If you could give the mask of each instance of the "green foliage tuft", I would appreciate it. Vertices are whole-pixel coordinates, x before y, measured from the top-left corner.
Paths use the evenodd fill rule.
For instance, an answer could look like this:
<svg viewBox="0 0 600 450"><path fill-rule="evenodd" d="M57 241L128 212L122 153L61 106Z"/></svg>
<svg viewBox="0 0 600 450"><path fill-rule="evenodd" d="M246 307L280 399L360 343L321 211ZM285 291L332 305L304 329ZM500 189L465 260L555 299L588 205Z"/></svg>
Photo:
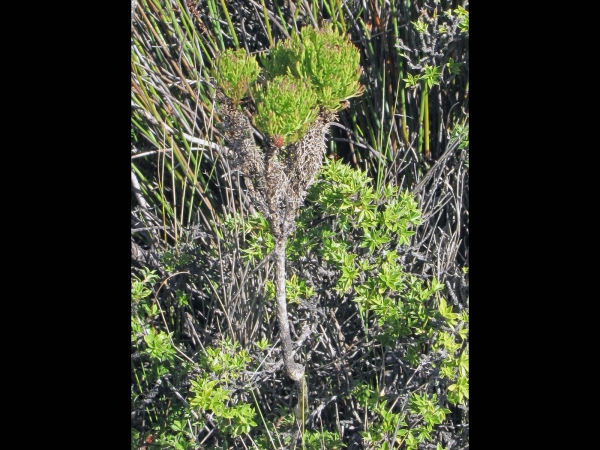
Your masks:
<svg viewBox="0 0 600 450"><path fill-rule="evenodd" d="M328 109L337 111L345 107L343 100L361 95L364 89L358 81L361 75L360 58L359 50L351 43L347 37L337 33L330 24L321 29L316 29L312 27L304 27L299 34L294 34L290 39L278 42L270 51L270 59L261 55L261 61L272 77L287 74L310 83L317 94L319 104Z"/></svg>
<svg viewBox="0 0 600 450"><path fill-rule="evenodd" d="M223 91L226 96L237 102L238 102L248 94L249 87L253 85L258 77L260 69L255 57L247 55L244 49L235 50L229 49L217 56L215 63L216 68L213 73L218 85Z"/></svg>
<svg viewBox="0 0 600 450"><path fill-rule="evenodd" d="M264 87L260 87L254 92L257 104L257 113L254 117L255 126L262 132L270 136L282 136L284 140L284 145L299 141L304 135L317 116L317 97L315 93L307 83L296 79L288 75L276 76L272 81L268 81Z"/></svg>
<svg viewBox="0 0 600 450"><path fill-rule="evenodd" d="M459 24L459 28L462 32L467 33L469 32L469 12L459 5L456 9L452 11L458 17L460 21Z"/></svg>
<svg viewBox="0 0 600 450"><path fill-rule="evenodd" d="M230 390L223 386L241 377L251 359L245 349L239 349L239 344L225 338L217 348L206 348L206 353L200 360L200 366L206 371L191 381L191 389L190 406L202 413L211 413L215 419L219 429L223 434L235 437L249 433L252 427L258 426L255 421L256 411L251 405L239 403L231 404Z"/></svg>
<svg viewBox="0 0 600 450"><path fill-rule="evenodd" d="M320 30L310 27L304 27L299 34L294 34L291 38L277 43L270 51L270 58L261 55L261 60L268 73L268 80L264 86L254 85L260 70L254 57L248 57L243 49L224 51L215 62L216 69L214 73L218 85L226 96L238 103L247 94L250 86L256 101L256 113L253 119L255 126L263 133L272 138L275 146L287 145L300 140L317 117L319 106L336 112L347 106L346 99L362 95L364 88L358 81L361 75L360 58L359 50L349 41L348 37L338 33L329 24Z"/></svg>

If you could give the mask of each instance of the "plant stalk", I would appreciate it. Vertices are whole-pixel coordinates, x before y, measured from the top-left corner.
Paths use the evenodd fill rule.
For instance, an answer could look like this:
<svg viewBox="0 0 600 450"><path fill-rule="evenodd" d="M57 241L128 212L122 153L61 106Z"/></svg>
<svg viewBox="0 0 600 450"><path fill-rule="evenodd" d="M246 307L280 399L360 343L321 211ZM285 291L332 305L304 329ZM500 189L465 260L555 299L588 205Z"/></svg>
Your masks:
<svg viewBox="0 0 600 450"><path fill-rule="evenodd" d="M277 315L283 352L284 366L289 377L298 383L302 378L304 373L304 366L294 362L290 332L290 328L287 312L287 306L285 286L286 275L285 266L285 254L286 238L281 237L276 240L274 249L275 265L275 278Z"/></svg>

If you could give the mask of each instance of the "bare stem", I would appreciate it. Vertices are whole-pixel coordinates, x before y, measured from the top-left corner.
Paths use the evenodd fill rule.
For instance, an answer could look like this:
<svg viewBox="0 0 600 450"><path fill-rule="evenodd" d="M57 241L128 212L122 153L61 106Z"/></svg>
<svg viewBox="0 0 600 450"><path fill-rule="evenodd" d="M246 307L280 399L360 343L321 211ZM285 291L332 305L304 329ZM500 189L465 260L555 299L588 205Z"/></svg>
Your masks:
<svg viewBox="0 0 600 450"><path fill-rule="evenodd" d="M277 314L280 331L280 336L282 344L284 364L288 375L291 379L297 382L302 379L304 372L304 366L294 362L293 355L289 324L287 313L287 305L285 287L286 274L285 267L285 252L286 238L280 238L276 240L274 251L276 271L275 275L276 295Z"/></svg>

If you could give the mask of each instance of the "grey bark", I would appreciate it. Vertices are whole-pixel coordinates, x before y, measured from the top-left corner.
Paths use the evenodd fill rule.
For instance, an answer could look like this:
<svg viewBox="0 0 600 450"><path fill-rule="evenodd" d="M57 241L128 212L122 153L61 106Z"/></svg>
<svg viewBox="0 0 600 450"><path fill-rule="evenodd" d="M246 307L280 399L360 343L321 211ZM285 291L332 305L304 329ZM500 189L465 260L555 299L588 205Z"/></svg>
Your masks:
<svg viewBox="0 0 600 450"><path fill-rule="evenodd" d="M276 302L277 316L280 329L280 336L282 345L284 364L288 376L294 381L299 382L302 378L304 374L304 367L293 360L293 344L291 339L289 322L287 312L287 305L285 287L286 274L285 265L285 254L286 238L276 240L274 251L275 262L276 292Z"/></svg>

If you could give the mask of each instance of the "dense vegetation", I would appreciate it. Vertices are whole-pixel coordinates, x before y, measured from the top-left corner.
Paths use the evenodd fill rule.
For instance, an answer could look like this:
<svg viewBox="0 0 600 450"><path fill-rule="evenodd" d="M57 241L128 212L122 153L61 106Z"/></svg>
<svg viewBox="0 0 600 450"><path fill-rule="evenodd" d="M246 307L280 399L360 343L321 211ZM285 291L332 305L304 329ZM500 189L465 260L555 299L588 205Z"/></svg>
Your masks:
<svg viewBox="0 0 600 450"><path fill-rule="evenodd" d="M352 448L467 449L469 440L468 359L468 266L469 262L468 143L468 3L455 1L311 0L203 0L195 3L176 0L140 0L132 15L132 341L131 448L206 449ZM308 190L285 248L287 308L296 361L304 367L303 383L295 383L286 375L276 301L274 224L251 194L242 163L230 154L236 148L218 86L236 101L230 106L253 117L247 136L258 148L287 150L307 132L320 113L301 109L313 99L338 114L330 126L322 168ZM335 87L324 82L328 57L308 45L312 30L328 30L354 44L362 69L358 86L346 81ZM235 55L244 65L249 80L223 89L224 55ZM271 62L278 52L287 58L299 58L284 43L303 42L307 64L284 72ZM269 90L283 92L305 74L313 76L312 88L274 102L268 99ZM301 119L297 127L278 123L282 108L302 100L288 111ZM338 71L339 80L352 80L352 51L348 50L349 71Z"/></svg>

